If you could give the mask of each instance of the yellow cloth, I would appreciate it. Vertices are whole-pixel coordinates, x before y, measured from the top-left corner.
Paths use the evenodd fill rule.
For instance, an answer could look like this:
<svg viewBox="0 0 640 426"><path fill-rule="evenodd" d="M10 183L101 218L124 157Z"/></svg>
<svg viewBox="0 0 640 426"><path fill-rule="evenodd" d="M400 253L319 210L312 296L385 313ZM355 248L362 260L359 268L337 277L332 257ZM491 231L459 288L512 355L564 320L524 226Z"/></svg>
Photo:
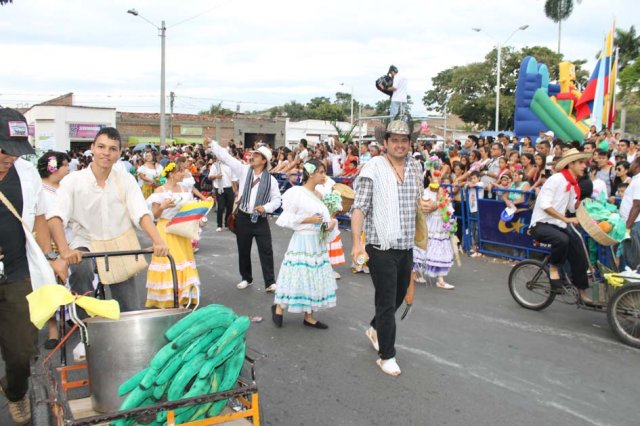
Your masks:
<svg viewBox="0 0 640 426"><path fill-rule="evenodd" d="M70 304L74 301L75 297L68 289L60 285L45 285L32 292L26 296L28 301L30 313L30 320L38 329L42 329L45 324L55 313L60 306ZM120 308L118 302L114 300L100 300L87 296L79 296L76 301L76 304L84 309L90 317L99 316L116 320L120 318Z"/></svg>

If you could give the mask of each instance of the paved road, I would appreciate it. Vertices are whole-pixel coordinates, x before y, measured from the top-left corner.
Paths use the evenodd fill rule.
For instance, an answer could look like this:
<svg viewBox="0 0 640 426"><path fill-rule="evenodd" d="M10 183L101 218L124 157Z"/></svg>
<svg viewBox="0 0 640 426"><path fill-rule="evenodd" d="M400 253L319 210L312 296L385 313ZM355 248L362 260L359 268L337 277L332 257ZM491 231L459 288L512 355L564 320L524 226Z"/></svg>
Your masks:
<svg viewBox="0 0 640 426"><path fill-rule="evenodd" d="M581 310L557 303L542 312L527 311L516 305L507 291L506 280L510 265L500 261L463 258L463 268L454 268L449 277L457 289L448 291L422 285L417 288L414 310L408 319L398 323L397 358L404 373L397 379L382 373L375 363L376 355L363 333L373 313L373 294L370 278L362 274L353 275L347 267L338 268L344 278L339 281L338 306L316 316L331 327L323 331L302 327L302 315L285 315L285 326L278 330L270 321L271 296L264 292L257 256L254 249L255 286L243 291L237 290L237 256L234 236L228 232L214 233L212 227L207 229L197 258L203 284L203 303L224 303L241 314L262 315L266 321L252 326L248 336L249 346L264 355L257 369L264 425L634 425L640 424L638 401L640 351L621 344L609 329L605 315ZM291 233L272 225L277 270ZM3 408L0 423L4 425L7 418ZM349 246L349 234L344 234L345 243Z"/></svg>

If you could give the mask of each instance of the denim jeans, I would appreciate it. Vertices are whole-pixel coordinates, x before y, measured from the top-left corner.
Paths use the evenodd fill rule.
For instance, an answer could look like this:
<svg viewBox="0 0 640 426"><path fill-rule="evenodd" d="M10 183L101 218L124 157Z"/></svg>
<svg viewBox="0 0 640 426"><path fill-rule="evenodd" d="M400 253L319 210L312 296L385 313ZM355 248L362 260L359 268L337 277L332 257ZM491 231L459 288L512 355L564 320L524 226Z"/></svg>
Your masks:
<svg viewBox="0 0 640 426"><path fill-rule="evenodd" d="M390 105L390 112L391 120L394 120L396 116L399 113L404 113L406 103L402 102L392 101Z"/></svg>

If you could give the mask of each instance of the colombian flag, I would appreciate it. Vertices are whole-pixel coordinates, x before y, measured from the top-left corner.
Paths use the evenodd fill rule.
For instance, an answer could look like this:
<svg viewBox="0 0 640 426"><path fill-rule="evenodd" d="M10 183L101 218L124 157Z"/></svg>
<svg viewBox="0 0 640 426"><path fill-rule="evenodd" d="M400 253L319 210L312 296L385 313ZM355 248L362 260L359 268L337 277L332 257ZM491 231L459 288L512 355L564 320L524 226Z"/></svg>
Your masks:
<svg viewBox="0 0 640 426"><path fill-rule="evenodd" d="M595 112L599 117L594 117L596 125L603 122L607 124L606 115L602 114L605 107L605 100L611 92L610 82L613 58L613 46L615 31L615 21L612 27L606 38L604 48L599 55L598 60L587 85L576 105L576 120L579 121L587 118ZM602 120L603 115L606 118Z"/></svg>

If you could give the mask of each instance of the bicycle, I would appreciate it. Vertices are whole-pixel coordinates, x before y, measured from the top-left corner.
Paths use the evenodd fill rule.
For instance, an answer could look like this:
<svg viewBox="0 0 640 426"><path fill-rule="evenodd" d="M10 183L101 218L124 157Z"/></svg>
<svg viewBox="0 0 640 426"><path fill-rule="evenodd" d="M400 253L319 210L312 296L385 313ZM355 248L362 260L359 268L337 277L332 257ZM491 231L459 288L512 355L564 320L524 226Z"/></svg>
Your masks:
<svg viewBox="0 0 640 426"><path fill-rule="evenodd" d="M619 339L626 344L640 349L640 281L629 280L621 287L615 288L608 284L604 276L602 267L595 266L589 259L589 288L604 291L604 295L596 294L601 302L586 303L581 300L578 290L571 282L569 278L565 272L566 283L559 294L552 290L550 282L548 263L549 255L541 261L529 259L521 261L514 265L509 275L508 284L511 295L518 304L524 308L536 311L541 311L553 303L556 298L562 303L575 305L579 308L606 313L610 326ZM579 234L588 260L589 258L586 246L581 234ZM543 243L535 242L537 246L546 247ZM594 296L597 290L593 290Z"/></svg>

